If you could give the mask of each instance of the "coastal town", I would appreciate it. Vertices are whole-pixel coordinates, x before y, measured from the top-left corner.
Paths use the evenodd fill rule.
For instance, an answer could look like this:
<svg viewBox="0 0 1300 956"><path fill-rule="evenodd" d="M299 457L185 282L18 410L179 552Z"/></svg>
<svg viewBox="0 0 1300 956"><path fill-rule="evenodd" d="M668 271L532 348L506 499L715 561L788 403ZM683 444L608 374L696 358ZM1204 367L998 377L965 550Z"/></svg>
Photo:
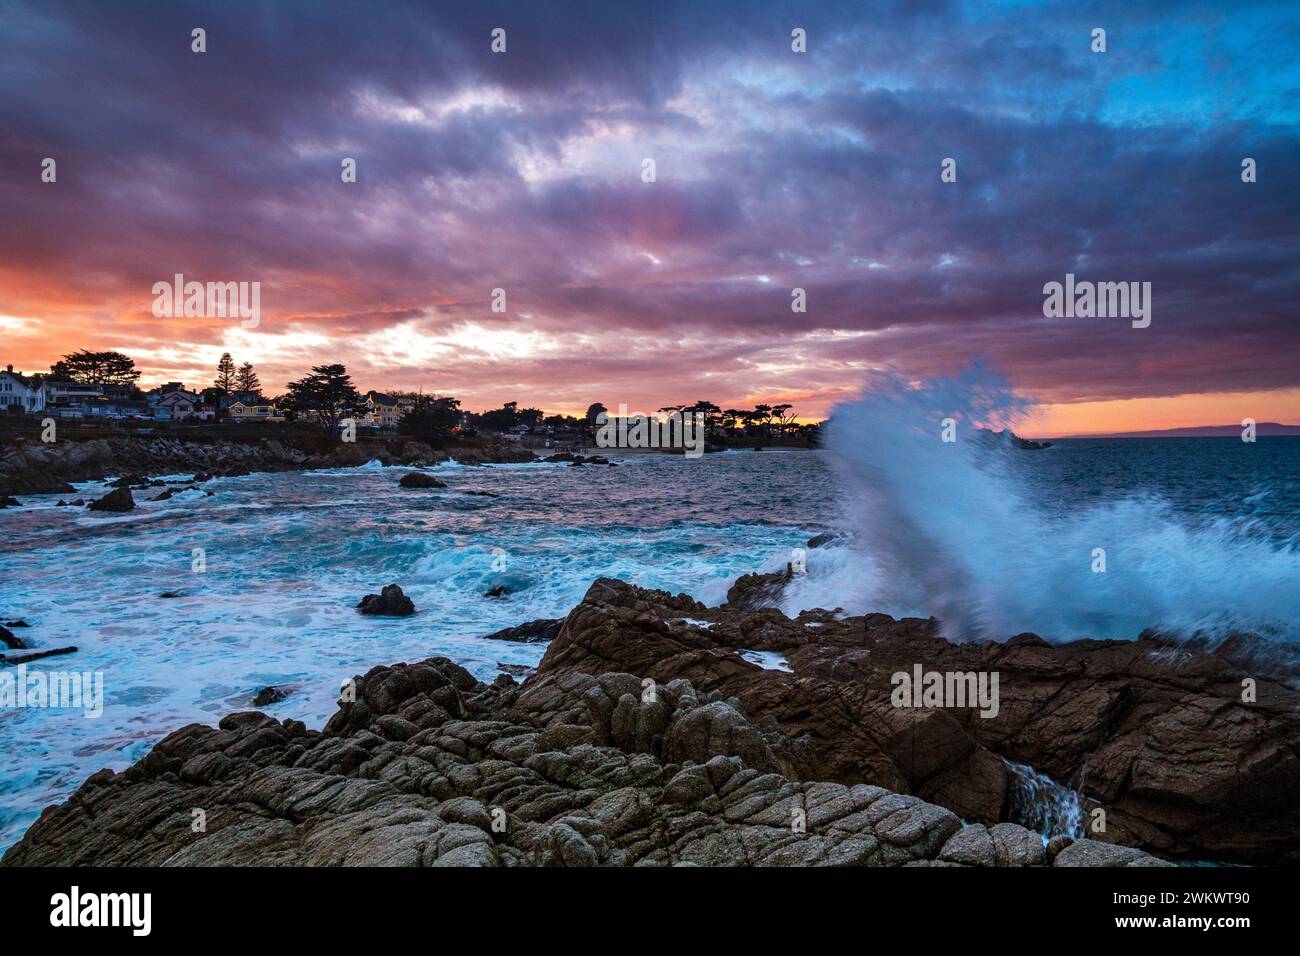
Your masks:
<svg viewBox="0 0 1300 956"><path fill-rule="evenodd" d="M135 429L161 426L316 424L332 432L348 425L370 433L410 435L437 445L458 439L486 436L516 442L526 448L592 446L601 423L620 420L600 401L590 404L583 415L553 414L512 401L477 413L462 408L458 398L412 391L359 390L342 364L319 366L275 396L266 395L252 363L237 365L229 353L223 354L208 385L168 381L146 389L138 384L141 374L130 357L118 352L79 351L66 355L45 372L24 373L8 363L0 373L0 419L31 418L65 420ZM760 403L749 409L723 408L706 400L654 409L654 414L699 417L711 448L771 446L813 447L818 444L819 423L798 422L791 403ZM621 408L618 413L628 418L646 417Z"/></svg>

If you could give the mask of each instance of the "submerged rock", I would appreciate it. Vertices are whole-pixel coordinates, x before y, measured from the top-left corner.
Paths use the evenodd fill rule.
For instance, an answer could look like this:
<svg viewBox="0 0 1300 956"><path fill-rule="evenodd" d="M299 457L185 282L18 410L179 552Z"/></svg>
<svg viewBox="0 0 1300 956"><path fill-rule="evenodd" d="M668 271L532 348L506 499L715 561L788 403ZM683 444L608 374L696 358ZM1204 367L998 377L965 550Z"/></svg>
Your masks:
<svg viewBox="0 0 1300 956"><path fill-rule="evenodd" d="M399 482L399 486L405 488L446 488L445 483L429 475L419 472L412 472L403 476Z"/></svg>
<svg viewBox="0 0 1300 956"><path fill-rule="evenodd" d="M76 653L79 649L75 646L69 646L58 648L35 651L29 653L14 655L0 655L0 666L7 666L23 664L51 657Z"/></svg>
<svg viewBox="0 0 1300 956"><path fill-rule="evenodd" d="M0 625L0 642L10 649L25 649L27 646L24 641L13 634L8 628L8 626Z"/></svg>
<svg viewBox="0 0 1300 956"><path fill-rule="evenodd" d="M186 491L199 491L196 485L190 485L182 487L168 488L150 500L155 501L160 501L167 500L180 493ZM210 492L205 493L210 495Z"/></svg>
<svg viewBox="0 0 1300 956"><path fill-rule="evenodd" d="M266 707L287 699L289 692L282 688L275 686L269 686L261 689L255 696L252 702L254 707Z"/></svg>
<svg viewBox="0 0 1300 956"><path fill-rule="evenodd" d="M398 585L391 584L384 587L379 595L366 594L356 606L363 614L387 616L407 616L415 613L415 607L411 599L406 596Z"/></svg>
<svg viewBox="0 0 1300 956"><path fill-rule="evenodd" d="M129 487L119 487L99 499L90 503L87 507L92 511L125 512L131 510L136 506Z"/></svg>

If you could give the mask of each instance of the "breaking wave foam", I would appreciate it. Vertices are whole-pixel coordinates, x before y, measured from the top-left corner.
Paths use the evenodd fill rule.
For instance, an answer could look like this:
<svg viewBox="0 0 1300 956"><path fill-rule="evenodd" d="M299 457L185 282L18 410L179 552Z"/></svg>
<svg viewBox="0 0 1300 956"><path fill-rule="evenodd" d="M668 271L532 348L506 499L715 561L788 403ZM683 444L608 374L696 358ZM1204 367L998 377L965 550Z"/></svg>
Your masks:
<svg viewBox="0 0 1300 956"><path fill-rule="evenodd" d="M1003 639L1028 630L1053 638L1133 638L1148 627L1179 636L1221 636L1243 630L1295 642L1300 601L1300 552L1294 535L1280 542L1260 533L1254 518L1194 520L1156 494L1098 496L1096 503L1058 500L1026 479L1034 457L1057 452L1019 449L1010 438L984 429L1009 428L1024 420L1028 406L1000 376L972 367L956 375L919 385L888 374L866 396L836 408L828 433L846 496L844 519L854 539L850 550L824 562L824 573L801 583L791 603L852 606L938 616L951 639ZM942 441L943 422L954 419L956 441ZM1105 572L1096 573L1097 549L1104 549Z"/></svg>

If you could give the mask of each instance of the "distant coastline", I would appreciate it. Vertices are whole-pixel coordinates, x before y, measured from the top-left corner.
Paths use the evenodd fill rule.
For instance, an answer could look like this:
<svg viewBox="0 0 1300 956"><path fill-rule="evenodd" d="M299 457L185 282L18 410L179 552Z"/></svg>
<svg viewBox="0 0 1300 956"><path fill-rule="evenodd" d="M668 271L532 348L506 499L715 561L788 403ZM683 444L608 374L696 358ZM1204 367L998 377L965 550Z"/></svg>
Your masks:
<svg viewBox="0 0 1300 956"><path fill-rule="evenodd" d="M1099 434L1081 434L1062 436L1057 440L1084 439L1134 438L1177 438L1228 437L1239 438L1242 433L1242 426L1238 424L1187 427ZM1300 437L1300 425L1292 425L1273 422L1261 422L1256 424L1256 437Z"/></svg>

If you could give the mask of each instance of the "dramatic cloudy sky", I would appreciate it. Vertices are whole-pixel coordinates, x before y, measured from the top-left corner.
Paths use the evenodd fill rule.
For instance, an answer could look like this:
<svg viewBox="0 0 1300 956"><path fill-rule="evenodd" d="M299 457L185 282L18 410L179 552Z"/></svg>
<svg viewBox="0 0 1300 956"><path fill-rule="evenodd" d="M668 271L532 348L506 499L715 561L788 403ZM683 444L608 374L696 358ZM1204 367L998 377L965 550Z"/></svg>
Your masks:
<svg viewBox="0 0 1300 956"><path fill-rule="evenodd" d="M981 357L1042 402L1041 434L1300 417L1300 10L1292 3L854 3L679 2L509 3L304 2L0 3L0 362L38 371L74 347L119 349L135 357L149 381L207 382L222 350L254 363L272 392L313 364L343 360L363 387L416 388L459 396L473 409L512 399L577 412L595 400L642 409L705 398L725 405L782 400L817 418L887 364L921 378ZM1114 319L1043 319L1041 286L1069 272L1091 279L1151 281L1155 300L1150 329ZM264 317L256 330L218 319L154 319L152 285L179 272L198 281L260 281ZM790 51L791 28L807 29L808 53ZM1258 161L1258 183L1241 183L1241 158ZM807 313L790 312L791 288L807 289ZM206 28L208 52L190 52L191 28ZM957 158L958 182L940 182L942 158ZM357 159L358 183L341 182L341 158ZM42 158L57 159L57 184L40 182ZM507 29L507 53L490 52L492 28ZM1107 29L1107 53L1090 52L1092 28ZM507 313L490 311L495 287L507 290ZM641 182L642 159L656 160L657 183Z"/></svg>

